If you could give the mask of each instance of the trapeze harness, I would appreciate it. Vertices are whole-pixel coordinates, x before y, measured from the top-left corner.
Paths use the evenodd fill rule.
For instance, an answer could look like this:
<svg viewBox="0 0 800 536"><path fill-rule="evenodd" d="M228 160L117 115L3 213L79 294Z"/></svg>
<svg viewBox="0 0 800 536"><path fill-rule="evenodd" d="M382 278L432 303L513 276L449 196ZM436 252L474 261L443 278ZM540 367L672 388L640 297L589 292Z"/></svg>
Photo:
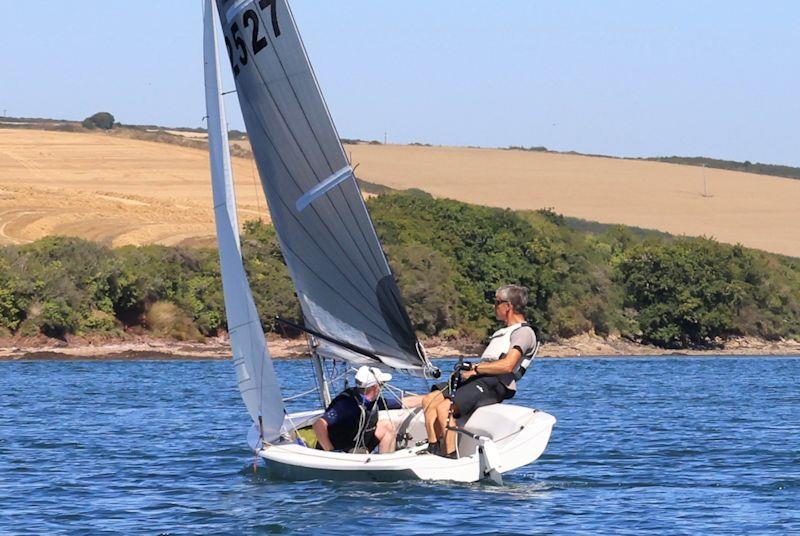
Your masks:
<svg viewBox="0 0 800 536"><path fill-rule="evenodd" d="M498 330L491 337L488 345L481 356L481 362L494 361L504 358L508 352L512 349L511 342L511 336L516 330L525 327L533 328L527 323L517 323ZM534 343L532 347L523 354L522 359L513 372L513 380L517 381L521 379L532 362L538 348L534 331Z"/></svg>

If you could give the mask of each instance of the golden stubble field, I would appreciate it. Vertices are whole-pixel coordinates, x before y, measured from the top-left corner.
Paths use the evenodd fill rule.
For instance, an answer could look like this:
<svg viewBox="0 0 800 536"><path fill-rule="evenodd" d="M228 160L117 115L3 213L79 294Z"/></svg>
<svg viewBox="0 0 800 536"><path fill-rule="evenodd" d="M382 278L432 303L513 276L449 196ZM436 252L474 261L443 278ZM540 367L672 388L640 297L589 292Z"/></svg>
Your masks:
<svg viewBox="0 0 800 536"><path fill-rule="evenodd" d="M58 132L39 130L0 129L0 244L24 243L46 235L61 234L97 240L113 246L152 243L171 245L182 243L212 243L214 234L208 155L205 151L160 143L134 140L100 134ZM267 219L266 204L251 160L234 159L240 221L256 218L260 214Z"/></svg>
<svg viewBox="0 0 800 536"><path fill-rule="evenodd" d="M800 257L800 180L663 163L535 152L463 148L359 145L350 148L353 163L359 163L358 174L363 179L396 188L417 187L437 196L454 198L465 202L516 209L552 208L562 214L605 223L617 223L694 236L704 235L729 243L740 243L749 247ZM709 195L705 197L704 172Z"/></svg>
<svg viewBox="0 0 800 536"><path fill-rule="evenodd" d="M606 223L621 223L678 234L714 236L718 240L800 257L800 181L711 169L705 171L710 197L704 196L703 169L698 167L593 157L503 150L404 146L356 145L347 147L360 178L396 188L419 188L440 197L449 197L472 203L517 209L551 208L563 214ZM0 244L24 243L49 234L64 234L98 240L111 245L155 243L212 243L214 234L207 154L202 150L104 135L0 128ZM240 221L267 215L251 160L234 158Z"/></svg>

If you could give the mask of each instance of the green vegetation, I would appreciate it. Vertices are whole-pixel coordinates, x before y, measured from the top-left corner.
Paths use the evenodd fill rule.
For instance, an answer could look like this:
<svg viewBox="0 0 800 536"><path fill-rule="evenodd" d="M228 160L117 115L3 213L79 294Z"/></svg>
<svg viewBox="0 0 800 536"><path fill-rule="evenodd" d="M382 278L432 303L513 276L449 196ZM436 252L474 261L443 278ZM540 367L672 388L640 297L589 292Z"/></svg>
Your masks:
<svg viewBox="0 0 800 536"><path fill-rule="evenodd" d="M109 130L113 128L115 121L115 119L113 115L107 112L98 112L83 120L82 126L87 129L93 129L97 128L105 130Z"/></svg>
<svg viewBox="0 0 800 536"><path fill-rule="evenodd" d="M544 146L532 146L528 147L522 146L509 146L503 149L508 150L526 151L530 152L551 152Z"/></svg>
<svg viewBox="0 0 800 536"><path fill-rule="evenodd" d="M557 215L553 211L515 212L434 199L423 192L385 193L367 202L419 336L457 335L481 339L494 327L491 304L485 297L499 285L514 281L531 289L528 316L546 340L593 331L600 334L620 333L624 337L668 348L708 347L720 344L730 335L750 335L769 339L800 338L800 260L727 245L703 238L681 238L617 226L594 226ZM118 336L125 332L146 332L182 340L197 340L226 328L216 249L153 246L110 248L75 238L51 237L23 246L9 246L0 250L0 334L30 336L41 334L64 339L73 335ZM299 321L300 312L273 227L261 222L248 222L243 233L243 250L255 299L266 330L278 330L272 319L278 315Z"/></svg>
<svg viewBox="0 0 800 536"><path fill-rule="evenodd" d="M656 157L646 158L645 160L695 166L704 166L712 168L788 178L796 179L800 179L800 168L780 165L757 163L752 163L749 161L742 162L716 159L704 157L686 157L672 156L670 157Z"/></svg>

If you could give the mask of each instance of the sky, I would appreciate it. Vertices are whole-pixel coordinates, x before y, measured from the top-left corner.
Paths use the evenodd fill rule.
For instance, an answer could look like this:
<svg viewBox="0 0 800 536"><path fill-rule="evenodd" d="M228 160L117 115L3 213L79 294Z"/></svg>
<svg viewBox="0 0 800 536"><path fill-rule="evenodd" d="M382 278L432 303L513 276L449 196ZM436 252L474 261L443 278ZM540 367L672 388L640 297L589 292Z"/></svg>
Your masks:
<svg viewBox="0 0 800 536"><path fill-rule="evenodd" d="M675 1L671 2L495 0L293 0L291 6L340 136L403 143L493 147L542 146L555 150L619 156L698 156L800 166L800 1ZM109 111L122 123L196 127L204 125L201 0L0 0L0 111L10 116L81 119L98 111ZM244 129L234 94L226 98L231 128ZM234 89L227 63L225 89Z"/></svg>

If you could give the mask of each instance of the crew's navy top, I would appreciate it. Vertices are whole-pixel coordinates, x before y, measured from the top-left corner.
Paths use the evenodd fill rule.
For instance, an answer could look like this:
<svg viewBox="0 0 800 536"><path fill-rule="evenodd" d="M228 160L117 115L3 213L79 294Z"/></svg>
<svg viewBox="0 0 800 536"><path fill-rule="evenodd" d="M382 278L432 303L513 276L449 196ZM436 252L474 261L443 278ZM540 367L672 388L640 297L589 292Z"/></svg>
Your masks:
<svg viewBox="0 0 800 536"><path fill-rule="evenodd" d="M377 411L372 411L376 401L370 401L355 389L347 389L333 400L321 417L326 421L330 440L335 450L348 451L355 447L362 418L362 407L364 411L364 428L367 433L374 433L375 424L377 420ZM378 398L379 409L398 409L403 406L398 398L388 394Z"/></svg>

